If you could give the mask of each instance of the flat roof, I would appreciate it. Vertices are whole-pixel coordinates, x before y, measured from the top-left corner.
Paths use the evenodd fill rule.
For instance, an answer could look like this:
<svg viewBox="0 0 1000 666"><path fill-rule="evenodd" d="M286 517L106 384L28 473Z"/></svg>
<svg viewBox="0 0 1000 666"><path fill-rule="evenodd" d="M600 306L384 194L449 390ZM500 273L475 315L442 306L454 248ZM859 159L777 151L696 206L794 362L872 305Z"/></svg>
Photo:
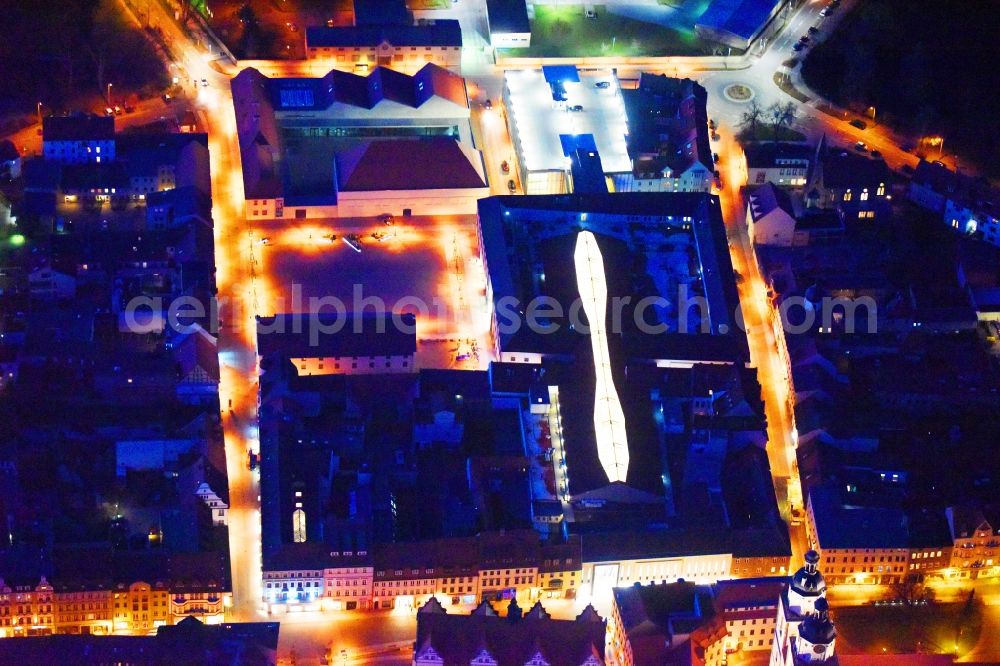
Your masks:
<svg viewBox="0 0 1000 666"><path fill-rule="evenodd" d="M411 355L416 352L415 317L410 314L388 315L349 315L342 317L333 312L314 314L279 314L274 316L257 318L257 336L258 352L262 357L277 356L288 358Z"/></svg>
<svg viewBox="0 0 1000 666"><path fill-rule="evenodd" d="M563 136L592 135L606 173L624 173L633 170L626 143L627 117L616 77L610 70L579 72L572 66L538 70L507 71L504 75L510 102L509 113L519 140L523 161L528 171L569 170L570 162L563 149ZM565 99L554 104L554 84ZM597 82L608 82L608 88L596 88ZM546 80L558 75L558 82ZM583 107L578 111L568 110L575 107Z"/></svg>
<svg viewBox="0 0 1000 666"><path fill-rule="evenodd" d="M526 0L487 0L487 12L490 34L521 34L530 33L530 23L527 11Z"/></svg>

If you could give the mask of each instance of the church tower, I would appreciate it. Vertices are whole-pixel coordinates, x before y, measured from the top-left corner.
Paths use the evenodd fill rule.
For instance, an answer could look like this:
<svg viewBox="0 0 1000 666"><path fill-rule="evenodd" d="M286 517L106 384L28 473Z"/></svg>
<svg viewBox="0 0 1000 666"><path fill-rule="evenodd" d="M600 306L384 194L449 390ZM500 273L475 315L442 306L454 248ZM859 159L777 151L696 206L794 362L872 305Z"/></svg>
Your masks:
<svg viewBox="0 0 1000 666"><path fill-rule="evenodd" d="M820 557L816 551L810 550L805 555L805 564L790 579L788 588L784 591L779 601L776 620L774 640L769 666L800 666L804 664L818 664L835 665L834 648L835 631L829 617L825 578L819 570Z"/></svg>

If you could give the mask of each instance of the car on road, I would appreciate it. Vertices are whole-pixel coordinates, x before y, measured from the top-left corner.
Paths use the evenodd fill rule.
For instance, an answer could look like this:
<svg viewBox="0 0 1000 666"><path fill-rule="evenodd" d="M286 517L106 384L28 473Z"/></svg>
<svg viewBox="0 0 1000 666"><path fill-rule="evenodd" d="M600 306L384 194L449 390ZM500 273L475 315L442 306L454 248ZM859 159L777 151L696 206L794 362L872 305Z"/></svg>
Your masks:
<svg viewBox="0 0 1000 666"><path fill-rule="evenodd" d="M582 112L585 108L581 105L573 105L568 107L568 110L572 112Z"/></svg>
<svg viewBox="0 0 1000 666"><path fill-rule="evenodd" d="M169 104L173 102L173 97L168 93L164 93L162 96L164 103Z"/></svg>
<svg viewBox="0 0 1000 666"><path fill-rule="evenodd" d="M800 37L799 42L804 43L802 44L807 44L810 42L810 38L808 35L804 35Z"/></svg>
<svg viewBox="0 0 1000 666"><path fill-rule="evenodd" d="M484 107L487 111L492 109L492 103L490 99L486 99L484 103Z"/></svg>
<svg viewBox="0 0 1000 666"><path fill-rule="evenodd" d="M509 179L507 184L509 191L512 193L516 192L517 187L515 182L513 179Z"/></svg>
<svg viewBox="0 0 1000 666"><path fill-rule="evenodd" d="M204 87L208 87L209 84L207 80L208 79L202 78L200 82L201 86Z"/></svg>
<svg viewBox="0 0 1000 666"><path fill-rule="evenodd" d="M510 169L509 163L505 160L503 161L502 161L500 166L502 173L507 174L509 173Z"/></svg>
<svg viewBox="0 0 1000 666"><path fill-rule="evenodd" d="M877 159L882 157L881 151L875 150L874 149L870 151L870 156Z"/></svg>
<svg viewBox="0 0 1000 666"><path fill-rule="evenodd" d="M819 14L821 17L825 17L830 15L831 14L833 10L829 6L822 9Z"/></svg>
<svg viewBox="0 0 1000 666"><path fill-rule="evenodd" d="M810 26L808 29L808 33L811 35L815 35L819 33L819 28L816 26Z"/></svg>
<svg viewBox="0 0 1000 666"><path fill-rule="evenodd" d="M271 238L269 237L262 237L258 242L262 245L270 245L271 243Z"/></svg>
<svg viewBox="0 0 1000 666"><path fill-rule="evenodd" d="M858 129L863 130L867 129L867 123L859 119L854 119L849 122L850 125Z"/></svg>
<svg viewBox="0 0 1000 666"><path fill-rule="evenodd" d="M608 81L600 81L595 84L596 89L597 88L602 89L606 89L610 87L610 82Z"/></svg>
<svg viewBox="0 0 1000 666"><path fill-rule="evenodd" d="M854 146L855 150L862 153L867 152L868 148L864 141L858 141Z"/></svg>

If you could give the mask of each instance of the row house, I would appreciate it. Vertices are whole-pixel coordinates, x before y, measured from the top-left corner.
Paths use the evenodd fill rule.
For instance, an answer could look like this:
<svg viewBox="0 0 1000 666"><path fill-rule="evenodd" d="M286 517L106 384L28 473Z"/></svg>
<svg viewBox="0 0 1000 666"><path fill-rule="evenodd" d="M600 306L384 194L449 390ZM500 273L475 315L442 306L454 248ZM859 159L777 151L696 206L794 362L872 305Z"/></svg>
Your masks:
<svg viewBox="0 0 1000 666"><path fill-rule="evenodd" d="M61 584L56 582L54 594L55 606L54 633L63 634L83 634L104 635L111 634L113 627L113 602L111 586L98 583L89 585L80 583Z"/></svg>
<svg viewBox="0 0 1000 666"><path fill-rule="evenodd" d="M1000 245L1000 193L993 189L987 181L973 178L951 170L939 162L928 162L922 160L915 169L907 190L907 198L921 207L941 216L946 224L957 232L979 238L995 245Z"/></svg>
<svg viewBox="0 0 1000 666"><path fill-rule="evenodd" d="M305 34L307 59L322 61L324 66L350 71L363 72L381 66L408 73L415 72L429 62L456 72L461 72L462 35L458 20L445 19L415 26L407 25L364 25L340 27L319 26L307 28Z"/></svg>
<svg viewBox="0 0 1000 666"><path fill-rule="evenodd" d="M116 150L114 117L100 116L85 114L76 114L67 116L51 116L43 119L42 134L43 155L46 160L67 164L101 163L115 160Z"/></svg>
<svg viewBox="0 0 1000 666"><path fill-rule="evenodd" d="M0 637L45 635L52 633L55 619L54 588L43 575L36 585L7 585L0 577Z"/></svg>
<svg viewBox="0 0 1000 666"><path fill-rule="evenodd" d="M810 546L817 551L825 562L825 577L829 584L865 584L884 585L900 583L908 576L910 544L905 514L897 507L855 505L850 491L842 494L839 489L829 486L821 486L810 489L807 502L806 531Z"/></svg>
<svg viewBox="0 0 1000 666"><path fill-rule="evenodd" d="M996 505L977 506L973 505L960 505L947 508L945 513L953 543L951 554L950 573L955 577L976 579L1000 576L1000 511Z"/></svg>

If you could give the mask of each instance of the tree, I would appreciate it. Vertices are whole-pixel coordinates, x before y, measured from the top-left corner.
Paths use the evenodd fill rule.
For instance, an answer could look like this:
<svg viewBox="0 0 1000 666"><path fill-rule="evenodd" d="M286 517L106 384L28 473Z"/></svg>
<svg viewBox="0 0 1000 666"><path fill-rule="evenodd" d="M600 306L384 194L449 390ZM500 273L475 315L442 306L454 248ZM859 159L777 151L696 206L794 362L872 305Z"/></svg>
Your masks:
<svg viewBox="0 0 1000 666"><path fill-rule="evenodd" d="M764 117L764 110L756 100L751 100L746 110L742 114L740 122L740 126L744 131L749 133L752 140L756 140L758 127Z"/></svg>

